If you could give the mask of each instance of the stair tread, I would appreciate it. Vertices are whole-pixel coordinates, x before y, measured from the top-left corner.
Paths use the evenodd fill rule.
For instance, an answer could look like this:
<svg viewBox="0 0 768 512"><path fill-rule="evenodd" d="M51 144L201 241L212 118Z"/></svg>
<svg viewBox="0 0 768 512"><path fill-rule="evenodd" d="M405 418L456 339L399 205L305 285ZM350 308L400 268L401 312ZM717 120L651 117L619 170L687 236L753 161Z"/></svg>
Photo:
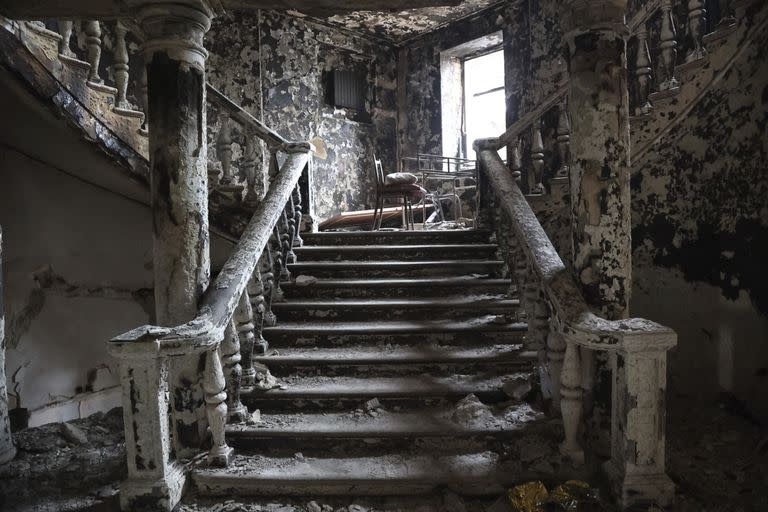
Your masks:
<svg viewBox="0 0 768 512"><path fill-rule="evenodd" d="M234 485L241 481L278 482L293 482L310 481L326 483L341 482L351 484L356 481L382 481L388 483L399 481L420 481L438 484L444 481L469 478L493 481L500 477L499 454L489 451L477 453L441 456L417 455L388 455L349 458L269 457L258 455L236 455L228 468L201 467L193 471L195 482L204 484L206 480L217 480L219 485L228 480Z"/></svg>
<svg viewBox="0 0 768 512"><path fill-rule="evenodd" d="M273 355L254 356L254 360L266 364L300 364L305 363L318 364L322 363L333 364L403 364L469 362L493 362L535 359L536 353L522 351L522 345L508 344L487 344L478 346L467 347L452 345L432 345L416 346L408 345L368 346L321 348L317 347L309 348L282 348Z"/></svg>
<svg viewBox="0 0 768 512"><path fill-rule="evenodd" d="M435 277L393 278L355 278L319 279L311 284L299 285L293 282L282 283L281 287L294 287L298 288L307 287L347 287L351 288L372 287L416 287L439 286L453 286L457 285L470 286L508 286L512 283L509 279L487 278L468 276L457 276L443 277L437 276Z"/></svg>
<svg viewBox="0 0 768 512"><path fill-rule="evenodd" d="M488 408L489 413L480 418L464 421L461 417L454 419L454 407L426 408L417 411L399 412L379 410L375 417L365 412L318 413L312 414L262 414L261 423L254 425L236 424L227 426L227 436L244 438L271 437L290 438L297 437L362 438L368 437L389 438L421 436L438 437L468 436L519 432L531 424L545 419L545 415L534 410L530 405L524 403L509 406L505 408Z"/></svg>
<svg viewBox="0 0 768 512"><path fill-rule="evenodd" d="M497 244L470 243L460 244L381 244L361 245L306 245L294 248L294 252L298 254L304 252L321 252L334 251L342 253L347 252L405 251L441 250L460 249L494 250L498 248Z"/></svg>
<svg viewBox="0 0 768 512"><path fill-rule="evenodd" d="M297 269L313 267L341 268L353 266L356 267L366 267L374 269L380 267L429 267L451 265L449 266L464 265L502 265L504 261L483 259L481 260L460 259L456 260L421 260L417 261L409 260L369 261L344 260L340 261L307 261L288 264L290 268Z"/></svg>
<svg viewBox="0 0 768 512"><path fill-rule="evenodd" d="M243 390L242 396L248 398L268 398L297 399L359 397L389 397L464 396L474 393L479 394L491 392L501 392L502 385L509 380L521 380L527 378L530 372L507 373L503 376L457 375L449 377L436 377L428 375L385 377L316 376L293 376L280 379L285 389L277 388L266 391Z"/></svg>
<svg viewBox="0 0 768 512"><path fill-rule="evenodd" d="M513 308L519 306L519 300L506 298L503 294L481 294L483 295L454 296L435 298L413 298L391 299L378 298L358 299L288 299L282 302L277 302L272 305L273 311L300 309L335 309L339 308L352 309L381 308L416 308L451 307L475 307L479 309L489 306L496 307L503 307L507 306Z"/></svg>
<svg viewBox="0 0 768 512"><path fill-rule="evenodd" d="M501 323L496 322L498 315L485 315L480 317L464 320L443 319L431 320L414 320L347 322L324 322L320 321L282 322L275 326L263 328L263 335L268 339L270 333L284 333L291 332L308 334L317 333L325 334L332 333L339 334L344 333L363 334L422 333L447 332L484 331L524 332L527 330L527 325L521 322Z"/></svg>

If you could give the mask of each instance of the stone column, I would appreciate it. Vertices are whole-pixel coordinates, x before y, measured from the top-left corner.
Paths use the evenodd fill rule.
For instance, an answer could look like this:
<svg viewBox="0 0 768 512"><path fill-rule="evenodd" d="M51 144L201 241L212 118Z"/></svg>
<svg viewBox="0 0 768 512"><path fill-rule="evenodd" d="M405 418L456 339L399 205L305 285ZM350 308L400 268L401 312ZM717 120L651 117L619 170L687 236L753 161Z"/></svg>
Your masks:
<svg viewBox="0 0 768 512"><path fill-rule="evenodd" d="M149 135L151 178L151 205L153 217L153 258L157 325L172 326L187 322L196 316L199 300L209 283L210 273L205 102L205 64L207 53L203 46L203 38L210 25L211 13L205 5L158 3L146 5L137 12L137 18L146 36L143 47L146 66L148 94L148 115L152 128ZM174 359L170 367L174 441L177 456L184 457L200 444L206 428L203 390L200 380L204 354Z"/></svg>
<svg viewBox="0 0 768 512"><path fill-rule="evenodd" d="M585 298L596 314L608 319L627 318L631 289L630 186L630 135L626 53L628 29L625 23L627 0L570 0L568 4L569 30L566 37L569 47L570 90L568 104L571 123L570 145L571 153L570 178L570 194L572 215L573 268ZM605 454L609 451L609 431L600 425L608 424L611 402L600 398L610 396L609 362L604 354L598 354L592 381L598 389L593 389L592 411L587 410L585 416L592 449Z"/></svg>
<svg viewBox="0 0 768 512"><path fill-rule="evenodd" d="M8 405L6 384L5 361L4 310L4 303L3 299L4 295L3 279L2 258L3 241L2 240L2 230L0 227L0 465L5 463L13 459L16 453L11 434L8 410Z"/></svg>
<svg viewBox="0 0 768 512"><path fill-rule="evenodd" d="M626 52L627 27L624 22L627 0L573 0L571 4L572 28L567 37L570 51L569 67L570 77L569 111L572 122L570 139L572 159L570 172L573 227L574 268L587 300L601 316L611 319L627 318L631 287L631 263L629 161L630 152Z"/></svg>

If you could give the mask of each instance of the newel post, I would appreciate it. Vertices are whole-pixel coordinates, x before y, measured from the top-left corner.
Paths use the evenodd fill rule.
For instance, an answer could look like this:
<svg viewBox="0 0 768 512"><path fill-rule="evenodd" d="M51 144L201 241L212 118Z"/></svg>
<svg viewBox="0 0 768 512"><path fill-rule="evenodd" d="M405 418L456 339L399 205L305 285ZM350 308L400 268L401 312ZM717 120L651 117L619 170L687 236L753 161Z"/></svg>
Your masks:
<svg viewBox="0 0 768 512"><path fill-rule="evenodd" d="M128 475L127 480L121 484L120 493L121 509L126 511L144 509L171 511L181 499L186 477L183 467L172 459L171 438L169 415L169 357L159 354L157 341L109 342L108 347L111 354L119 360Z"/></svg>
<svg viewBox="0 0 768 512"><path fill-rule="evenodd" d="M636 504L657 504L665 507L671 505L674 497L674 484L666 474L665 465L666 398L667 351L676 345L676 334L667 328L654 331L626 333L619 349L612 359L613 387L611 460L606 464L606 471L611 481L613 489L624 509Z"/></svg>

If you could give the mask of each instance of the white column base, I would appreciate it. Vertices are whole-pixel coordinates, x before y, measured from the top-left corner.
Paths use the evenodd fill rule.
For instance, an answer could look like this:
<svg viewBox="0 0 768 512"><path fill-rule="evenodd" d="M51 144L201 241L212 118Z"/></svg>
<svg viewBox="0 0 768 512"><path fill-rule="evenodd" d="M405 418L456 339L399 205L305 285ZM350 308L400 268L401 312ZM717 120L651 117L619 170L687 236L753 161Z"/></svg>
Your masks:
<svg viewBox="0 0 768 512"><path fill-rule="evenodd" d="M186 481L186 472L180 464L171 462L164 477L155 480L135 478L124 481L120 488L120 502L121 510L126 511L143 510L172 511L182 498Z"/></svg>
<svg viewBox="0 0 768 512"><path fill-rule="evenodd" d="M609 480L613 492L622 510L625 510L636 504L649 505L653 504L663 507L669 507L674 503L675 487L671 479L664 473L640 474L627 474L620 470L611 460L604 464L603 469Z"/></svg>

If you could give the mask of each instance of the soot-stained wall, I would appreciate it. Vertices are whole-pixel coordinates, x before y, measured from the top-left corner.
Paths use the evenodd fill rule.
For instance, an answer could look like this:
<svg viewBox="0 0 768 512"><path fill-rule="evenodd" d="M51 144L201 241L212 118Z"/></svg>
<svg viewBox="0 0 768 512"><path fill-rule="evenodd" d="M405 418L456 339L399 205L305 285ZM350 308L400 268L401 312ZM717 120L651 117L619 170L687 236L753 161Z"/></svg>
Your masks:
<svg viewBox="0 0 768 512"><path fill-rule="evenodd" d="M634 313L656 319L674 327L680 336L679 347L672 356L673 385L691 392L724 389L750 399L750 407L768 418L768 407L762 395L768 382L768 284L764 265L768 257L768 81L768 63L763 52L768 45L768 31L764 31L741 55L720 82L711 87L684 120L655 144L645 159L647 163L635 172L632 182L633 205Z"/></svg>
<svg viewBox="0 0 768 512"><path fill-rule="evenodd" d="M441 29L408 42L400 52L401 66L400 86L402 90L398 136L399 149L402 156L414 156L418 153L443 154L441 106L441 52L499 31L503 31L506 71L507 118L513 121L517 118L527 84L530 52L527 25L527 2L514 1L504 5L498 5Z"/></svg>
<svg viewBox="0 0 768 512"><path fill-rule="evenodd" d="M247 15L236 13L216 19L207 37L207 47L211 53L208 80L286 138L301 140L315 139L319 149L313 171L314 212L321 220L339 212L372 207L373 191L372 156L377 152L389 169L395 166L396 103L395 52L390 46L374 43L362 36L307 20L267 10ZM333 108L327 97L331 71L337 69L354 71L367 79L365 112ZM234 155L236 166L239 153L236 148Z"/></svg>

